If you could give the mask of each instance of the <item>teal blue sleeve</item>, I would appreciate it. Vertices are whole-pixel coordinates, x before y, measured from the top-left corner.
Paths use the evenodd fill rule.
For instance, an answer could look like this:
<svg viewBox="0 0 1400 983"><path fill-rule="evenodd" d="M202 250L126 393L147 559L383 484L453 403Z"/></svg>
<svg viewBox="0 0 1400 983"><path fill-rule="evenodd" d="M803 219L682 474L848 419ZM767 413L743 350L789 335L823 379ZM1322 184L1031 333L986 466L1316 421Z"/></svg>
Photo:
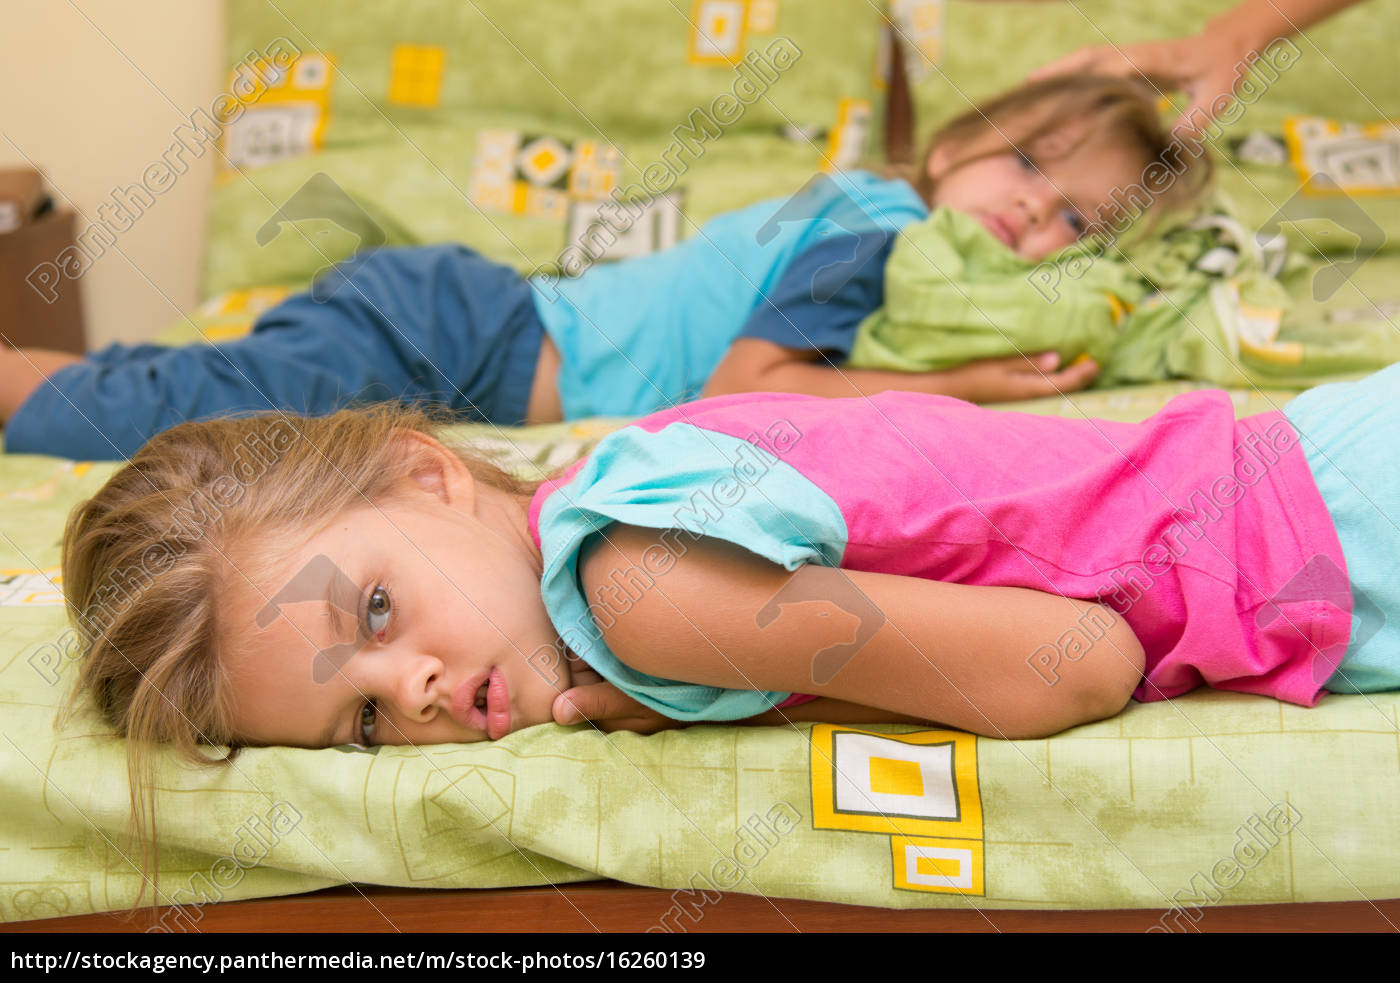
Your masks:
<svg viewBox="0 0 1400 983"><path fill-rule="evenodd" d="M625 582L589 603L579 583L577 561L585 541L614 522L675 531L660 538L674 558L701 535L728 540L792 571L807 563L839 567L847 540L847 526L837 503L787 462L746 440L684 423L674 423L655 433L633 426L606 436L569 483L560 486L542 505L538 522L543 557L542 594L552 620L563 641L603 677L645 705L675 720L738 720L761 713L790 696L788 692L735 690L659 678L627 667L604 644L598 623L608 624L645 590L664 589L666 563L630 572Z"/></svg>

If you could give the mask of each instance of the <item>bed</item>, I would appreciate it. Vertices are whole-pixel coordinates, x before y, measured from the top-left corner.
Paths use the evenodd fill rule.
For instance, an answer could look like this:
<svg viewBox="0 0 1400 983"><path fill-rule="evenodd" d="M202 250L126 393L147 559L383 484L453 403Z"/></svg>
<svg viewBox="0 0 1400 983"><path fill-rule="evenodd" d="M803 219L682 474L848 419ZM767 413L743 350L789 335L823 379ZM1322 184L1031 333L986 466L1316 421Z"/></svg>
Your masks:
<svg viewBox="0 0 1400 983"><path fill-rule="evenodd" d="M63 514L110 474L111 464L17 455L0 460L0 700L4 700L5 862L0 917L21 929L146 930L439 928L448 913L472 914L474 927L548 929L1107 928L1171 931L1272 926L1395 928L1400 884L1400 696L1329 696L1314 710L1238 694L1202 691L1038 741L999 741L913 726L698 727L646 736L542 725L487 746L245 751L232 767L195 771L164 757L157 762L162 911L125 917L143 889L128 839L124 746L88 711L59 731L53 717L73 668L56 561ZM1060 51L1109 36L1120 42L1187 29L1222 4L1196 3L1148 13L1108 4L892 2L899 47L890 46L880 5L806 0L677 3L619 0L578 7L412 0L332 15L308 0L229 2L230 85L219 152L225 168L213 195L203 305L164 335L170 341L234 337L261 311L358 246L461 240L528 271L658 249L710 214L794 190L817 168L851 166L875 146L905 157L932 125ZM1314 169L1361 161L1365 211L1383 232L1400 227L1389 133L1348 128L1328 115L1341 102L1364 124L1395 114L1396 69L1379 47L1395 16L1359 7L1316 34L1313 68L1291 68L1226 139L1222 181L1251 221L1264 226ZM460 435L518 473L535 476L574 459L622 421L592 420L515 430L463 424ZM1193 384L1174 382L1025 404L1026 411L1138 420ZM648 186L646 220L593 257L599 191L642 181L646 162L669 162ZM1400 257L1366 254L1327 309L1394 312ZM768 95L712 131L692 114L744 80ZM1231 393L1241 414L1280 407L1290 393L1252 388ZM1331 77L1340 50L1365 73ZM630 54L586 42L606 31Z"/></svg>

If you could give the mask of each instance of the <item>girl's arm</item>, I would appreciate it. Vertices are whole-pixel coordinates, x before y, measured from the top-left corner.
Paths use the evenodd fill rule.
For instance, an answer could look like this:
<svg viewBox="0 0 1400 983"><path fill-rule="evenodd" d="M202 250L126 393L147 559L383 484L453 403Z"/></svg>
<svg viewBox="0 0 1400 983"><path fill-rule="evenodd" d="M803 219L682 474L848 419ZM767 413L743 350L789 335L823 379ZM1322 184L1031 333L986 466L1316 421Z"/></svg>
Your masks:
<svg viewBox="0 0 1400 983"><path fill-rule="evenodd" d="M574 679L575 685L555 699L552 717L557 724L570 725L590 720L602 731L623 730L645 734L689 726L688 722L675 720L649 708L600 678L587 682ZM729 722L736 725L775 726L807 721L860 724L887 723L929 724L926 720L879 709L827 698L820 698L782 709L773 709L759 715Z"/></svg>
<svg viewBox="0 0 1400 983"><path fill-rule="evenodd" d="M32 348L11 349L0 343L0 424L10 418L37 388L43 384L49 376L60 369L83 360L82 356L66 352Z"/></svg>
<svg viewBox="0 0 1400 983"><path fill-rule="evenodd" d="M660 677L731 688L803 692L990 736L1009 738L1041 737L1119 712L1143 676L1143 649L1125 622L1110 610L1089 602L1022 588L978 586L807 565L792 573L732 544L702 536L602 633L608 648L630 667ZM659 531L616 524L594 540L579 563L586 598L640 566L647 548L675 550L659 538ZM1075 662L1066 661L1052 686L1032 665L1032 653L1091 622L1108 626Z"/></svg>
<svg viewBox="0 0 1400 983"><path fill-rule="evenodd" d="M975 361L946 371L921 373L835 367L818 360L820 352L785 347L760 338L739 338L733 343L703 390L705 397L744 392L788 392L830 397L854 397L896 390L946 395L981 403L1038 398L1083 389L1096 375L1099 367L1092 361L1079 362L1055 372L1058 358L1054 352Z"/></svg>

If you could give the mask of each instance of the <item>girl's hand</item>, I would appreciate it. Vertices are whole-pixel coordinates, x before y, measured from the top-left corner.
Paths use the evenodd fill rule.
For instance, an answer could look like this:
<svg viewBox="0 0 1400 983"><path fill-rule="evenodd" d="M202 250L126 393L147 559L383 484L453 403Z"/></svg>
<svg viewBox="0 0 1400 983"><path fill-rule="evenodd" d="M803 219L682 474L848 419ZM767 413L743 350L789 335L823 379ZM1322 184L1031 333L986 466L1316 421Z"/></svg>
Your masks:
<svg viewBox="0 0 1400 983"><path fill-rule="evenodd" d="M623 730L646 734L685 725L645 706L603 679L592 669L577 665L572 670L573 687L556 697L551 709L554 720L559 725L570 725L590 720L598 729L608 732Z"/></svg>
<svg viewBox="0 0 1400 983"><path fill-rule="evenodd" d="M943 392L971 402L984 403L1032 399L1081 390L1090 384L1098 374L1099 365L1090 359L1075 362L1058 372L1059 356L1054 352L1043 352L1035 355L977 360L940 373L947 385Z"/></svg>

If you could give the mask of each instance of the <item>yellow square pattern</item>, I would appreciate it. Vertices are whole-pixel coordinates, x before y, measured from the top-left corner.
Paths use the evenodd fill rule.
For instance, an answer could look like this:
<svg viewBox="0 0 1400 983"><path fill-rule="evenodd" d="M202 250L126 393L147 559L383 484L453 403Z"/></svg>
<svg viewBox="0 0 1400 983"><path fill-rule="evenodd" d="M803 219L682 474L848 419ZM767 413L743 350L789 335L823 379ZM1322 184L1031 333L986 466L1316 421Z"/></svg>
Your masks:
<svg viewBox="0 0 1400 983"><path fill-rule="evenodd" d="M543 171L553 168L557 162L559 158L558 154L548 148L541 148L530 160L530 164L537 169Z"/></svg>
<svg viewBox="0 0 1400 983"><path fill-rule="evenodd" d="M285 71L262 61L245 64L232 74L229 91L244 108L230 113L220 137L223 171L259 166L286 158L311 153L321 148L328 119L334 59L329 53L301 54Z"/></svg>
<svg viewBox="0 0 1400 983"><path fill-rule="evenodd" d="M886 734L820 723L812 728L810 757L814 828L924 837L939 836L982 838L983 822L977 776L976 736L962 732L934 730L900 734Z"/></svg>
<svg viewBox="0 0 1400 983"><path fill-rule="evenodd" d="M869 760L869 786L874 792L884 795L895 795L924 796L924 788L921 770L917 762L872 756Z"/></svg>
<svg viewBox="0 0 1400 983"><path fill-rule="evenodd" d="M697 64L734 64L739 62L744 54L749 15L748 9L750 0L695 0L691 18L688 51L689 62Z"/></svg>
<svg viewBox="0 0 1400 983"><path fill-rule="evenodd" d="M196 311L203 316L218 316L249 313L256 315L279 303L286 298L290 291L283 287L256 287L252 288L235 289L210 299L200 306Z"/></svg>
<svg viewBox="0 0 1400 983"><path fill-rule="evenodd" d="M771 33L776 30L780 11L780 0L748 0L748 8L746 18L747 29L751 32L761 34Z"/></svg>
<svg viewBox="0 0 1400 983"><path fill-rule="evenodd" d="M476 156L469 193L473 202L488 209L559 222L566 220L571 200L601 198L616 187L621 174L621 152L612 145L593 140L580 140L573 143L548 135L529 135L514 131L483 130L478 135Z"/></svg>
<svg viewBox="0 0 1400 983"><path fill-rule="evenodd" d="M594 140L580 140L575 144L573 165L569 177L569 190L571 195L580 198L600 198L605 196L617 186L621 175L621 153L614 145Z"/></svg>
<svg viewBox="0 0 1400 983"><path fill-rule="evenodd" d="M911 82L918 82L934 72L941 59L943 47L944 0L891 0L889 18L904 49L904 63Z"/></svg>
<svg viewBox="0 0 1400 983"><path fill-rule="evenodd" d="M397 44L392 52L388 101L395 104L424 107L433 107L439 104L441 93L441 86L445 63L445 49L439 46Z"/></svg>
<svg viewBox="0 0 1400 983"><path fill-rule="evenodd" d="M925 877L957 877L961 872L963 865L957 857L917 855L914 859L914 870L916 874Z"/></svg>
<svg viewBox="0 0 1400 983"><path fill-rule="evenodd" d="M1299 116L1284 119L1284 129L1291 161L1307 195L1321 197L1350 194L1400 196L1400 128L1396 121L1384 120L1367 124L1342 123L1332 119ZM1319 175L1330 177L1337 185L1335 190L1319 188L1310 178Z"/></svg>
<svg viewBox="0 0 1400 983"><path fill-rule="evenodd" d="M899 889L925 892L981 896L985 894L983 845L980 841L934 838L917 838L897 836L892 838L894 886Z"/></svg>
<svg viewBox="0 0 1400 983"><path fill-rule="evenodd" d="M63 604L63 596L61 592L61 574L58 567L41 569L17 569L0 571L0 606L7 607L59 606ZM39 486L13 492L3 497L13 499L36 500L47 500L53 497L59 479L63 478L63 473L59 472Z"/></svg>
<svg viewBox="0 0 1400 983"><path fill-rule="evenodd" d="M872 108L869 100L845 97L840 100L837 107L837 120L830 132L827 150L824 155L822 169L827 172L843 171L856 165L863 155L872 120Z"/></svg>

